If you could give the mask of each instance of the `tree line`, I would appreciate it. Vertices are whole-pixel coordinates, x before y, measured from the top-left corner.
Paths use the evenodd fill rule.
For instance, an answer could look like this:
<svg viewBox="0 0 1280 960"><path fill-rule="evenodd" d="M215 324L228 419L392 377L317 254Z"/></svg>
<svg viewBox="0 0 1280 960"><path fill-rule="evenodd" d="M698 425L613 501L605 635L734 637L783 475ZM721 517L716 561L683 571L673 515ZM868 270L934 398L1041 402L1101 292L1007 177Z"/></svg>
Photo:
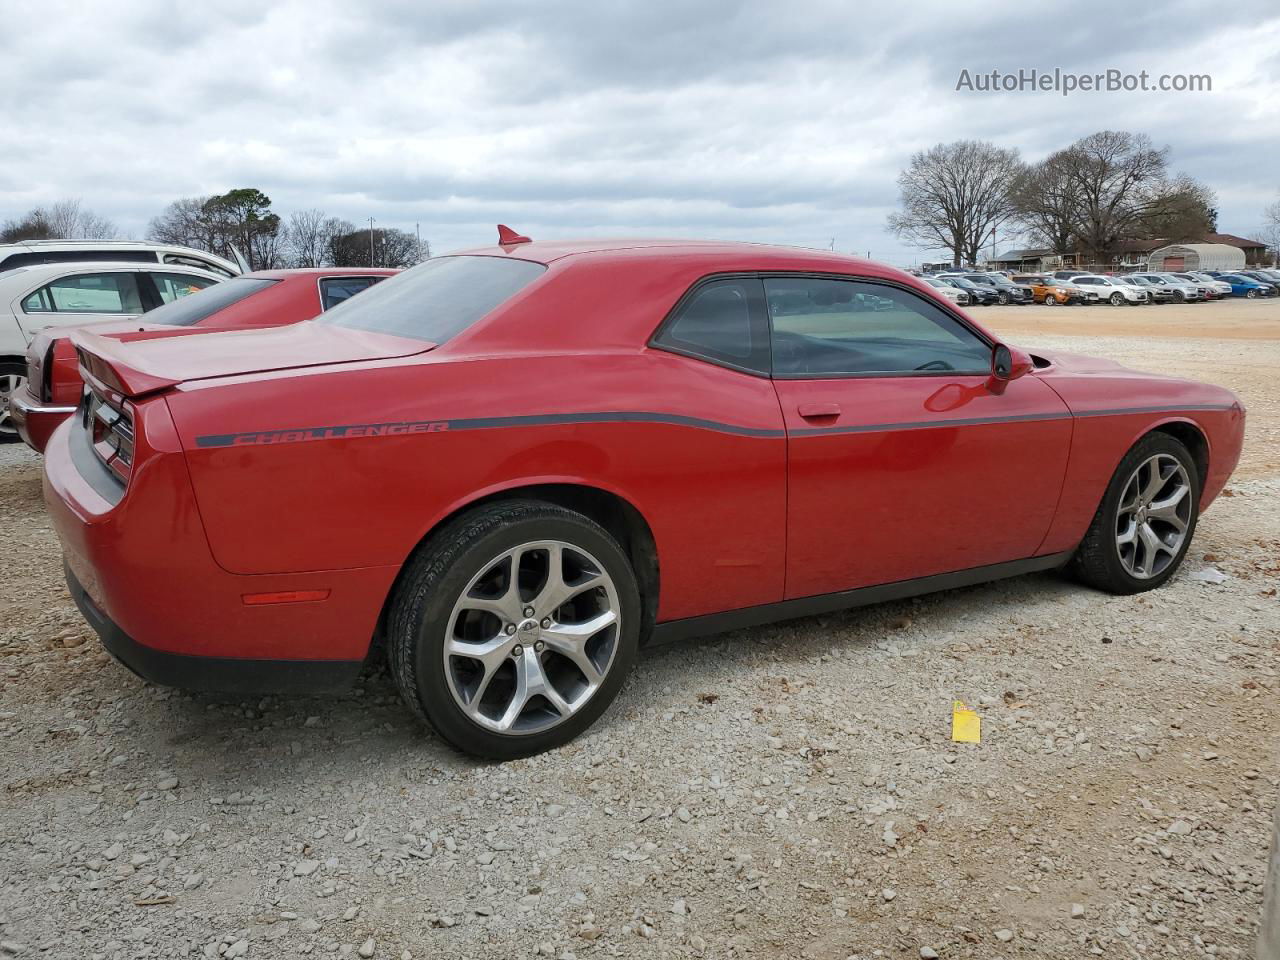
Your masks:
<svg viewBox="0 0 1280 960"><path fill-rule="evenodd" d="M1083 253L1094 262L1106 262L1125 242L1148 239L1195 241L1216 230L1216 197L1208 187L1186 175L1169 173L1169 147L1156 147L1147 135L1120 131L1101 131L1080 139L1037 163L1023 162L1017 151L983 141L961 140L916 153L898 179L901 209L889 217L888 228L906 242L925 248L950 250L953 264L974 263L1001 232L1057 254Z"/></svg>
<svg viewBox="0 0 1280 960"><path fill-rule="evenodd" d="M186 197L175 200L148 223L147 240L190 247L234 260L233 250L239 250L252 270L295 267L354 266L408 267L431 255L429 243L401 229L380 227L366 228L316 209L294 211L285 218L271 210L271 199L257 188L235 188L224 194ZM82 207L80 200L63 200L48 206L36 207L23 216L0 223L0 243L47 239L109 239L119 234L114 223Z"/></svg>

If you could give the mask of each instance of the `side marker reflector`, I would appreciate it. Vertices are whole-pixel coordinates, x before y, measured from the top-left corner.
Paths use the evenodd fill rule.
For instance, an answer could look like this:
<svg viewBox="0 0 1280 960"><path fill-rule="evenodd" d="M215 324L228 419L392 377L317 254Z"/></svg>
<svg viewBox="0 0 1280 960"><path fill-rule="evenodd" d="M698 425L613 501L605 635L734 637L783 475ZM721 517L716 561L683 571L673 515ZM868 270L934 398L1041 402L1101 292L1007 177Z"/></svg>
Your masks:
<svg viewBox="0 0 1280 960"><path fill-rule="evenodd" d="M321 590L303 590L248 594L242 595L242 600L245 605L258 605L322 601L328 598L331 592L328 588Z"/></svg>

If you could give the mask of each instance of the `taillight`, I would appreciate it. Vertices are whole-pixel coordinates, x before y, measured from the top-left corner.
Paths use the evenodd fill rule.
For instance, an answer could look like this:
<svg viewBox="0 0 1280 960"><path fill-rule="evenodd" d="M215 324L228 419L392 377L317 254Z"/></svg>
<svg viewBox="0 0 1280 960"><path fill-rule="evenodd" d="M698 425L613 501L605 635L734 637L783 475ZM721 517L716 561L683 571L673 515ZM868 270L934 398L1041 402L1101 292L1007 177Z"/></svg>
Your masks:
<svg viewBox="0 0 1280 960"><path fill-rule="evenodd" d="M120 395L105 396L90 387L86 387L84 408L82 412L83 424L89 435L92 448L95 454L122 482L126 482L130 474L134 457L134 428L131 408Z"/></svg>

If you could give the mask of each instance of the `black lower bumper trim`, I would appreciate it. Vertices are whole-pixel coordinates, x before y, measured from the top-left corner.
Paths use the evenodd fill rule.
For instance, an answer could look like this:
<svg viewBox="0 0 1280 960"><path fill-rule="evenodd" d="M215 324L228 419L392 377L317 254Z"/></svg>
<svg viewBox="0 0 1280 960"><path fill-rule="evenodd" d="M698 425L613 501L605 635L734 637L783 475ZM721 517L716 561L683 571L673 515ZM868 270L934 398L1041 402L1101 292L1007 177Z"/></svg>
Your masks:
<svg viewBox="0 0 1280 960"><path fill-rule="evenodd" d="M161 685L194 691L252 695L273 694L305 694L338 691L350 687L364 666L361 660L282 660L193 656L157 650L134 641L95 604L68 567L66 579L72 598L109 653L140 678Z"/></svg>

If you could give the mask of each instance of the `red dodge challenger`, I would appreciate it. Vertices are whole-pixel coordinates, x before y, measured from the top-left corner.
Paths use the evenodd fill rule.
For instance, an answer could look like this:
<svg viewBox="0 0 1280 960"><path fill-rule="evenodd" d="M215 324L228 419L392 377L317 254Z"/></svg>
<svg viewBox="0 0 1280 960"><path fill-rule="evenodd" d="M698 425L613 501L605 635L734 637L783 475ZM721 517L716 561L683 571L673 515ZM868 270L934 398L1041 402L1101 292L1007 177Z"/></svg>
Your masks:
<svg viewBox="0 0 1280 960"><path fill-rule="evenodd" d="M92 324L93 333L126 341L285 325L307 320L399 270L392 268L308 268L258 271L207 288L205 297L184 296L136 318ZM27 383L10 397L12 418L21 438L36 451L42 453L54 429L74 412L84 387L70 335L74 328L60 327L35 335L27 352Z"/></svg>
<svg viewBox="0 0 1280 960"><path fill-rule="evenodd" d="M832 253L742 244L684 242L531 242L503 228L498 246L428 260L302 325L209 337L123 342L82 331L73 335L87 387L76 416L57 430L45 453L45 496L63 546L71 594L108 649L137 674L164 685L247 692L313 689L351 681L379 637L405 700L454 746L487 757L517 758L566 742L595 721L615 697L641 645L1070 565L1083 582L1120 595L1156 588L1174 573L1189 547L1199 515L1219 493L1240 457L1245 410L1231 391L1071 354L1029 354L1003 343L914 277L885 265Z"/></svg>

